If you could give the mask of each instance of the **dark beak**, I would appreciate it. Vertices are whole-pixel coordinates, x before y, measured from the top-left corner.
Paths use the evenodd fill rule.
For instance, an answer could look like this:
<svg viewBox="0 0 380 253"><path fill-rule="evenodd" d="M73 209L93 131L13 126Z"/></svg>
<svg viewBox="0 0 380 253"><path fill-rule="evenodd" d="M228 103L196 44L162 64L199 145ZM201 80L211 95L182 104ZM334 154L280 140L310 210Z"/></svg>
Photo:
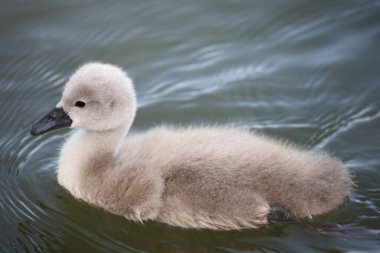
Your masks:
<svg viewBox="0 0 380 253"><path fill-rule="evenodd" d="M40 135L45 133L59 128L71 126L72 122L71 118L68 115L63 109L62 107L58 108L55 108L40 120L33 125L30 134L36 136L36 135Z"/></svg>

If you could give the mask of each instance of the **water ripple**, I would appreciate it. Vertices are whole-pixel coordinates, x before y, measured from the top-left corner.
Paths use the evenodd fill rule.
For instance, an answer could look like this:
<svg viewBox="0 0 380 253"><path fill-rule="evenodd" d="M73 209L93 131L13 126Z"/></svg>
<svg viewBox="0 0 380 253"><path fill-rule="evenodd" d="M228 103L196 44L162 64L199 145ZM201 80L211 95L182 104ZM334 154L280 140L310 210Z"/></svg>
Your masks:
<svg viewBox="0 0 380 253"><path fill-rule="evenodd" d="M321 126L321 131L312 136L309 144L318 148L323 149L329 142L335 138L340 134L353 128L360 124L372 121L380 117L380 110L376 108L372 108L364 108L358 112L351 110L346 114L341 116L335 120L326 122L325 124Z"/></svg>
<svg viewBox="0 0 380 253"><path fill-rule="evenodd" d="M376 1L346 2L316 1L312 3L294 2L263 3L252 1L200 1L182 2L167 0L158 2L120 2L114 3L95 1L69 2L41 2L22 5L10 2L2 4L0 19L2 36L0 43L0 103L2 123L0 130L0 224L2 228L0 251L51 252L165 252L286 251L297 252L334 250L339 251L374 251L376 240L349 238L336 235L323 236L290 225L259 230L221 233L183 230L153 223L135 224L76 200L56 184L55 172L59 147L68 133L64 131L32 139L28 133L31 124L57 103L63 86L69 75L78 65L91 60L109 61L126 67L136 82L139 101L139 112L134 127L138 128L157 124L163 120L176 124L226 124L255 130L311 148L332 149L332 153L341 153L347 166L356 173L357 188L351 192L353 214L340 216L344 222L358 224L369 231L379 231L380 200L378 183L379 169L377 134L380 117L378 57L379 27L378 16L380 4ZM356 141L365 143L362 148L348 144ZM333 143L349 146L342 149Z"/></svg>

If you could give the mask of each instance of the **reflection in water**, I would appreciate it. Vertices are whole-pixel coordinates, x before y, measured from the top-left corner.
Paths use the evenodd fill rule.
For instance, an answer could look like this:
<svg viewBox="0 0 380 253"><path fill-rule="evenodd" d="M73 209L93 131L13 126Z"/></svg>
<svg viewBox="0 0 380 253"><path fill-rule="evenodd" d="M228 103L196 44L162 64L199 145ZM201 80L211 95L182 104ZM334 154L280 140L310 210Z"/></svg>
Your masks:
<svg viewBox="0 0 380 253"><path fill-rule="evenodd" d="M278 252L378 252L380 227L379 148L380 131L379 72L379 18L380 3L375 1L318 1L312 2L292 1L273 3L249 1L193 1L185 3L171 0L145 2L127 1L112 3L99 1L63 2L40 1L32 4L11 2L3 3L0 12L0 111L1 115L0 142L0 252L35 252ZM342 159L355 176L356 187L351 193L351 205L301 224L284 224L256 230L228 231L186 230L155 223L137 224L100 210L74 199L56 184L55 171L58 150L69 131L63 130L58 134L49 134L40 138L31 138L28 133L31 124L57 103L63 86L71 72L79 65L91 60L107 61L123 66L135 81L139 99L139 111L133 129L141 130L163 122L179 125L190 124L225 124L252 129L314 149L323 149Z"/></svg>

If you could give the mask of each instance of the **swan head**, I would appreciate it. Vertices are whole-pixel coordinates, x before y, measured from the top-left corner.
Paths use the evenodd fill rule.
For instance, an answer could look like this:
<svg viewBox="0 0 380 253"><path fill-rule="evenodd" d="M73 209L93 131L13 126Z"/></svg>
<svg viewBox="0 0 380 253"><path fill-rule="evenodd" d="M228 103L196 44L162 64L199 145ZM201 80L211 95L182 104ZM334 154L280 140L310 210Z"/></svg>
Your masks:
<svg viewBox="0 0 380 253"><path fill-rule="evenodd" d="M113 65L96 62L91 62L80 67L70 78L66 84L61 99L55 108L39 121L32 126L31 135L39 135L61 127L83 128L92 131L107 131L120 128L130 127L134 118L136 111L136 97L132 81L122 69Z"/></svg>

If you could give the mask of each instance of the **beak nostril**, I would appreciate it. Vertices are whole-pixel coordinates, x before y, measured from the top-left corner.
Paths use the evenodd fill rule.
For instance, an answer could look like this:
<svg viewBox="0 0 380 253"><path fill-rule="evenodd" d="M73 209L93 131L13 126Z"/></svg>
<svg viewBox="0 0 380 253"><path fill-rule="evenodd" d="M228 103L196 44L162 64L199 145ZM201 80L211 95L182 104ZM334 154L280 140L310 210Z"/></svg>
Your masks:
<svg viewBox="0 0 380 253"><path fill-rule="evenodd" d="M39 121L35 123L32 127L31 134L34 135L39 135L50 131L56 129L63 127L70 126L72 123L72 121L65 111L61 107L59 108L55 108Z"/></svg>
<svg viewBox="0 0 380 253"><path fill-rule="evenodd" d="M47 117L48 121L55 120L56 119L56 115L50 115Z"/></svg>

